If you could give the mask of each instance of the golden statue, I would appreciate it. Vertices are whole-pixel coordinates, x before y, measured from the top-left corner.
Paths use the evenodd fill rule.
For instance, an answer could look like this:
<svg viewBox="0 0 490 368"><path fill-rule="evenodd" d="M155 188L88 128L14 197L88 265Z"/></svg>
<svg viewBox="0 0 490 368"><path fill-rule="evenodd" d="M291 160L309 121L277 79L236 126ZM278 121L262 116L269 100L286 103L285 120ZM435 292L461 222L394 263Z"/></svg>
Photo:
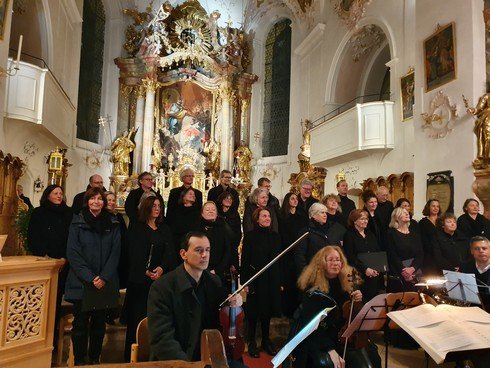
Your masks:
<svg viewBox="0 0 490 368"><path fill-rule="evenodd" d="M212 140L204 144L204 152L207 158L207 168L214 178L219 178L220 172L220 143L217 143Z"/></svg>
<svg viewBox="0 0 490 368"><path fill-rule="evenodd" d="M236 159L236 169L237 173L241 179L245 182L251 182L251 169L252 153L250 149L246 146L244 141L241 141L240 145L234 152L234 156Z"/></svg>
<svg viewBox="0 0 490 368"><path fill-rule="evenodd" d="M135 144L132 140L132 138L136 132L134 128L132 128L127 132L125 132L122 136L117 138L113 143L111 147L111 154L112 152L111 160L114 164L113 175L118 175L129 176L130 153L135 149Z"/></svg>
<svg viewBox="0 0 490 368"><path fill-rule="evenodd" d="M477 105L473 108L468 106L467 100L462 96L468 113L473 115L476 117L474 129L474 132L477 138L477 156L473 163L474 168L477 169L487 168L490 162L490 93L487 93L480 97Z"/></svg>

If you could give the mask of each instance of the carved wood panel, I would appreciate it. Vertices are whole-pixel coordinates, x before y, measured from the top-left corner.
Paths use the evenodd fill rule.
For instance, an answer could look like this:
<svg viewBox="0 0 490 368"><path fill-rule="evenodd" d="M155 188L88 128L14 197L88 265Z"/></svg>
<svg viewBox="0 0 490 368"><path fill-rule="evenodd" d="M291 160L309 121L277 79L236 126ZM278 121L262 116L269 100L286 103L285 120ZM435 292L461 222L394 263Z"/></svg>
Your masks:
<svg viewBox="0 0 490 368"><path fill-rule="evenodd" d="M412 172L405 172L401 174L391 174L386 177L380 176L376 178L369 178L363 181L362 191L371 190L376 193L377 188L381 186L385 186L389 189L390 197L389 199L394 205L399 198L407 198L413 207L414 189L414 177ZM359 202L359 209L363 207L362 199L360 197Z"/></svg>

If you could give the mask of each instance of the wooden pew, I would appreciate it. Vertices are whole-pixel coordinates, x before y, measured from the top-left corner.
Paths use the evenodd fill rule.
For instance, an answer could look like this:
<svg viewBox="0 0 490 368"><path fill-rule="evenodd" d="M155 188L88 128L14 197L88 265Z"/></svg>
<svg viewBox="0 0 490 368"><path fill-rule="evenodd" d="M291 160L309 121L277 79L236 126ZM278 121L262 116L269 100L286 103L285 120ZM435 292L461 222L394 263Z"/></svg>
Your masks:
<svg viewBox="0 0 490 368"><path fill-rule="evenodd" d="M144 368L203 368L207 367L218 368L228 368L228 366L223 341L221 334L218 330L204 330L201 336L201 361L195 362L189 362L178 360L131 363L123 363L103 364L84 367L101 368L127 368L131 367Z"/></svg>

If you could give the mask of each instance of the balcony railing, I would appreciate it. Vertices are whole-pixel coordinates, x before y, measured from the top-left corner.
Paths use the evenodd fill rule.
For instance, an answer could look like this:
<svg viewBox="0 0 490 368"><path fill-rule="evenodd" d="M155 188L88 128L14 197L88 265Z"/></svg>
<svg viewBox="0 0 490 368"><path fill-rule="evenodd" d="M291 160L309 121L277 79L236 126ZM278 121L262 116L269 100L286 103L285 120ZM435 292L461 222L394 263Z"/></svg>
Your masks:
<svg viewBox="0 0 490 368"><path fill-rule="evenodd" d="M331 166L367 155L371 152L388 151L394 149L393 114L393 101L378 101L359 104L322 123L317 122L311 132L311 163L320 166Z"/></svg>
<svg viewBox="0 0 490 368"><path fill-rule="evenodd" d="M59 83L48 68L39 66L21 61L20 68L14 76L8 77L6 95L5 118L16 119L26 121L41 125L59 140L66 146L71 146L73 142L73 137L76 120L76 109ZM9 66L13 60L9 59Z"/></svg>

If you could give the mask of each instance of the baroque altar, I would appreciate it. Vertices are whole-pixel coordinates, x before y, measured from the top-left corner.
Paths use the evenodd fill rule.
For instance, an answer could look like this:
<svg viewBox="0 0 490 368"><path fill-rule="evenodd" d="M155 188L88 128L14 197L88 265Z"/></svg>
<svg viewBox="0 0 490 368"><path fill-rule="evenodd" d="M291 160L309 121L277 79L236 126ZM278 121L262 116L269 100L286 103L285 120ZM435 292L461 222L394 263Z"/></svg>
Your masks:
<svg viewBox="0 0 490 368"><path fill-rule="evenodd" d="M250 63L248 38L242 29L232 27L230 21L225 28L217 26L220 14L217 10L208 15L197 0L189 0L174 8L167 0L156 12L149 8L145 13L125 8L124 13L133 18L133 23L126 29L126 41L124 47L129 56L116 58L115 62L120 71L117 134L124 136L123 132L133 131L134 148L126 177L145 171L153 172L164 193L179 185L179 174L182 169L190 167L196 172L196 188L203 191L215 183L222 168L231 170L234 166L234 152L242 141L249 143L249 113L252 84L257 80L257 76L246 71ZM120 183L123 179L119 172L114 174Z"/></svg>

